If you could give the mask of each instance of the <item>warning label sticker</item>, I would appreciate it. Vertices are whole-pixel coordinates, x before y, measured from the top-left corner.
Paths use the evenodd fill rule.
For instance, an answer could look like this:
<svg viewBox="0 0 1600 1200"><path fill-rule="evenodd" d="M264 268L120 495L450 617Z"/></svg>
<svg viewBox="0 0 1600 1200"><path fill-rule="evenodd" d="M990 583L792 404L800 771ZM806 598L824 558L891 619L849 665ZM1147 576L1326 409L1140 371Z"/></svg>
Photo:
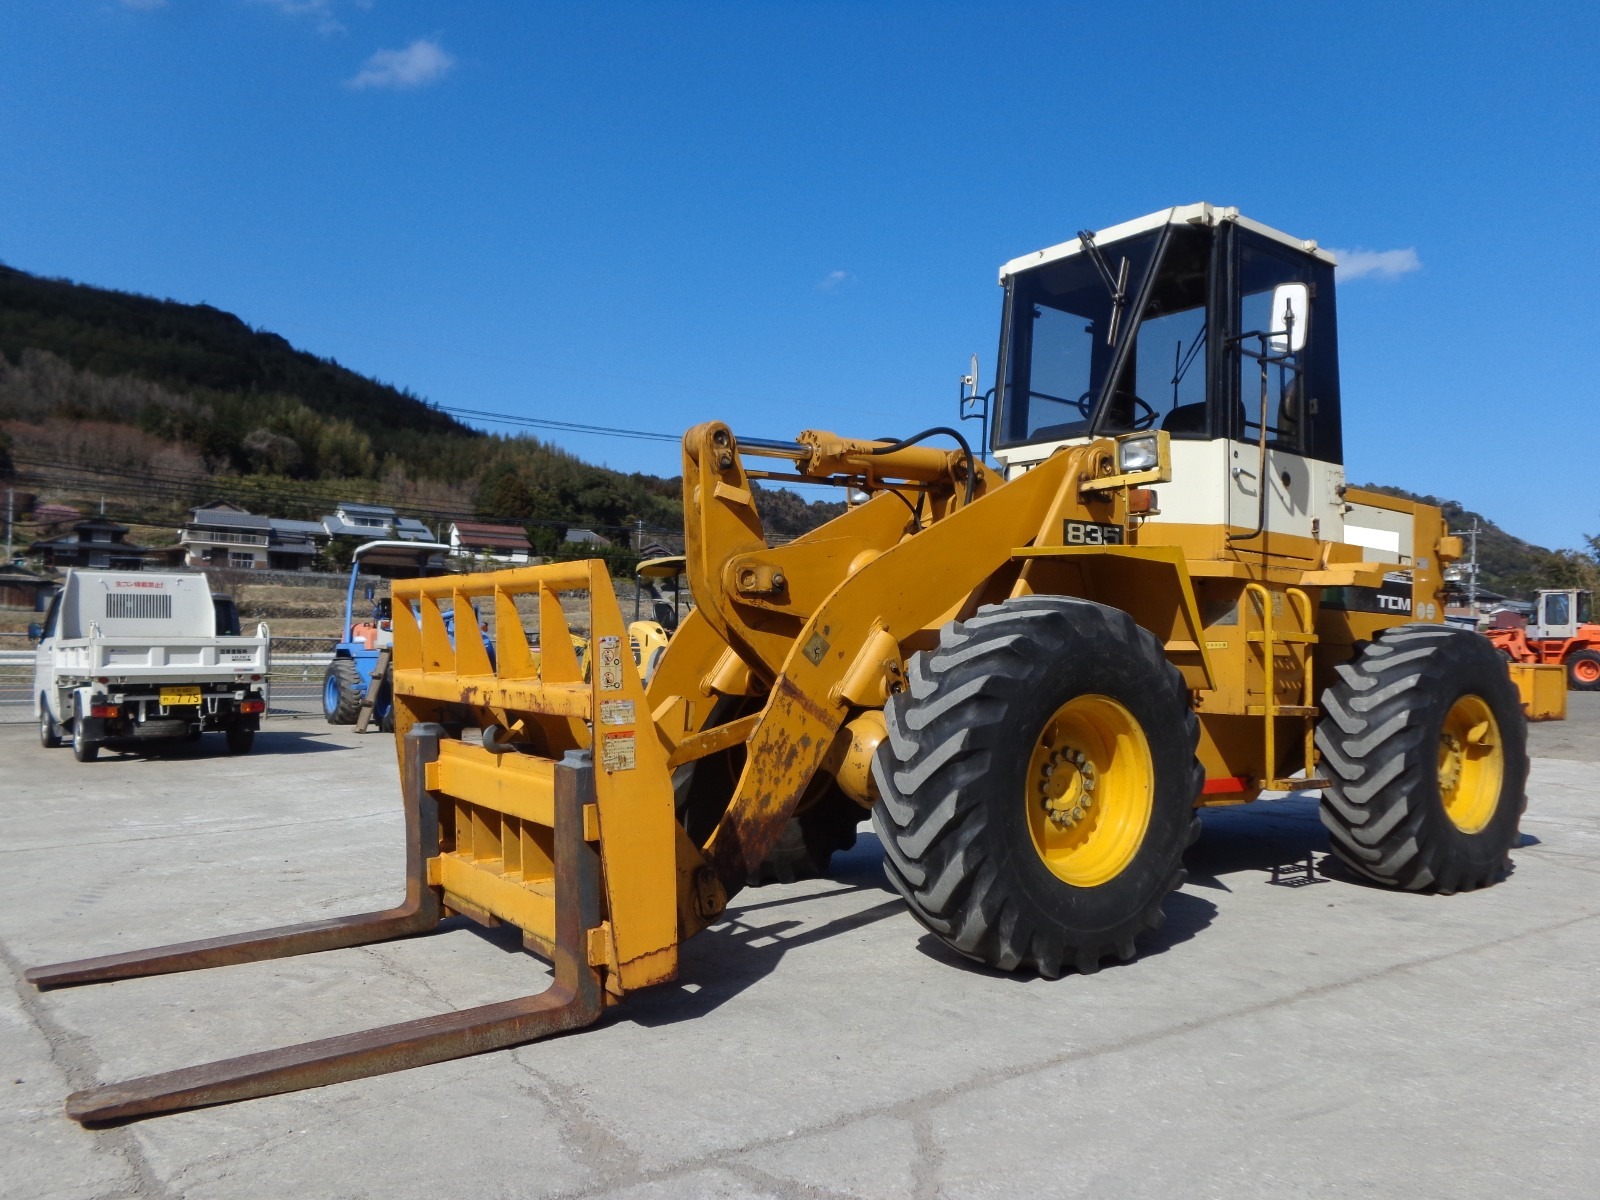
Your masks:
<svg viewBox="0 0 1600 1200"><path fill-rule="evenodd" d="M601 636L598 642L599 651L598 664L600 689L604 691L614 691L621 690L623 681L621 639L617 635Z"/></svg>
<svg viewBox="0 0 1600 1200"><path fill-rule="evenodd" d="M635 701L612 700L614 701L602 701L600 707L600 719L602 724L616 726L633 725L635 720Z"/></svg>
<svg viewBox="0 0 1600 1200"><path fill-rule="evenodd" d="M631 770L636 766L636 744L635 735L632 731L605 733L602 744L602 768L608 772Z"/></svg>

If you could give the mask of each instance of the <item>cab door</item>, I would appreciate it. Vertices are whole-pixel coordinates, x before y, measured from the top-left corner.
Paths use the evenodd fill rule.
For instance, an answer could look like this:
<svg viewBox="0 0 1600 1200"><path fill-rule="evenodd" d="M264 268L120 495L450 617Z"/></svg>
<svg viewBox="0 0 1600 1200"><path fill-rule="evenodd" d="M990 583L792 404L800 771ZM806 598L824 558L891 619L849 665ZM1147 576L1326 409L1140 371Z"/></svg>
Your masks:
<svg viewBox="0 0 1600 1200"><path fill-rule="evenodd" d="M1570 638L1576 635L1577 625L1574 601L1576 595L1570 591L1554 591L1541 593L1535 624L1531 624L1528 633L1530 637L1541 639Z"/></svg>
<svg viewBox="0 0 1600 1200"><path fill-rule="evenodd" d="M1226 377L1221 382L1228 397L1227 511L1234 549L1304 559L1315 558L1320 541L1339 540L1343 509L1337 492L1343 483L1332 265L1247 230L1234 228L1231 258L1231 326Z"/></svg>

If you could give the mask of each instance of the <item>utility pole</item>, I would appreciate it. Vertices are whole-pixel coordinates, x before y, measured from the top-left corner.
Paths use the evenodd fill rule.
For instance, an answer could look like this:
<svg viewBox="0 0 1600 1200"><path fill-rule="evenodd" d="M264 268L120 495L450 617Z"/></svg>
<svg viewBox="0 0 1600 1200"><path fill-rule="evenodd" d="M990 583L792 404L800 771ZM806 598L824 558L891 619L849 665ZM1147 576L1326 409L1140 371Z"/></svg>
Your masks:
<svg viewBox="0 0 1600 1200"><path fill-rule="evenodd" d="M13 557L13 524L14 488L7 488L5 551L4 566L9 567Z"/></svg>
<svg viewBox="0 0 1600 1200"><path fill-rule="evenodd" d="M1461 569L1466 578L1467 606L1473 616L1477 616L1478 571L1478 545L1479 521L1475 515L1470 529L1456 532L1456 536L1466 536L1469 540L1469 552L1466 564Z"/></svg>
<svg viewBox="0 0 1600 1200"><path fill-rule="evenodd" d="M1468 603L1470 611L1476 616L1477 612L1478 543L1479 522L1475 515L1470 533L1470 571L1468 589Z"/></svg>

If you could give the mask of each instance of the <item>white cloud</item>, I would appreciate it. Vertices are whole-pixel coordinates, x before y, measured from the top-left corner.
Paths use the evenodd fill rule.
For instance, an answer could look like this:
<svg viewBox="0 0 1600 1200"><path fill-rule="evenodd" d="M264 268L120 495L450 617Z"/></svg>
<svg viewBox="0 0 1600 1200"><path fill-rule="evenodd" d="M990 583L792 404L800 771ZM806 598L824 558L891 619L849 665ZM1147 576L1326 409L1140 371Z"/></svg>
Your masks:
<svg viewBox="0 0 1600 1200"><path fill-rule="evenodd" d="M830 272L816 284L816 290L820 292L835 292L845 285L854 281L855 277L851 272L843 270L835 270Z"/></svg>
<svg viewBox="0 0 1600 1200"><path fill-rule="evenodd" d="M1377 251L1362 249L1342 250L1329 247L1328 251L1336 257L1338 278L1346 282L1361 278L1392 279L1421 269L1422 264L1414 248Z"/></svg>
<svg viewBox="0 0 1600 1200"><path fill-rule="evenodd" d="M346 86L356 90L375 88L408 89L424 86L442 79L455 65L456 59L432 39L418 39L402 50L380 49L367 60L360 72L346 82Z"/></svg>
<svg viewBox="0 0 1600 1200"><path fill-rule="evenodd" d="M272 8L284 16L293 19L304 19L312 23L318 33L328 35L345 32L345 27L334 13L334 0L250 0L250 2Z"/></svg>

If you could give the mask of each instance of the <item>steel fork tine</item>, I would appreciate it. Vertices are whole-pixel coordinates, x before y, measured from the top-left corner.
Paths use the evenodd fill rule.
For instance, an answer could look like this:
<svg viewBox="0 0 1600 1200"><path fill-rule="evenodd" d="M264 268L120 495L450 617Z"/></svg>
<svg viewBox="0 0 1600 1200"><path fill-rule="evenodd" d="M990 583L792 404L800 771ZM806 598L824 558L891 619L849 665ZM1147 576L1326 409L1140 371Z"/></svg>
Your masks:
<svg viewBox="0 0 1600 1200"><path fill-rule="evenodd" d="M426 764L437 759L441 727L418 724L406 737L402 786L406 821L406 898L400 906L386 910L88 958L28 969L23 977L42 990L98 982L199 969L292 956L386 940L427 931L440 923L442 912L438 892L426 884L426 860L439 852L438 804L423 784Z"/></svg>

